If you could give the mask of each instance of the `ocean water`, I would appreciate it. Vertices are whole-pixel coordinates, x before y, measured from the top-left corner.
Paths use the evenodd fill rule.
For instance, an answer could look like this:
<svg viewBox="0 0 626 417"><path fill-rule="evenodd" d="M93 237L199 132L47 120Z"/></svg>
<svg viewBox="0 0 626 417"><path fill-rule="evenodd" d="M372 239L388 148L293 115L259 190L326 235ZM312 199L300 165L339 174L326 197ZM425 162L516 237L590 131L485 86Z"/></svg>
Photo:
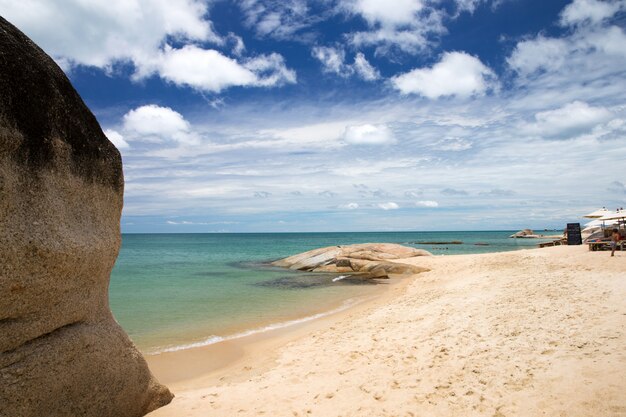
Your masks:
<svg viewBox="0 0 626 417"><path fill-rule="evenodd" d="M337 275L304 273L268 266L269 261L324 246L374 242L398 243L425 249L436 255L495 252L534 247L539 242L534 239L509 239L510 231L491 232L425 232L327 233L233 234L123 234L120 254L112 273L110 287L110 305L116 318L143 352L151 353L212 343L223 339L318 317L331 310L344 308L381 290L376 285L348 279L336 280ZM431 241L460 241L464 243L437 245L418 243Z"/></svg>

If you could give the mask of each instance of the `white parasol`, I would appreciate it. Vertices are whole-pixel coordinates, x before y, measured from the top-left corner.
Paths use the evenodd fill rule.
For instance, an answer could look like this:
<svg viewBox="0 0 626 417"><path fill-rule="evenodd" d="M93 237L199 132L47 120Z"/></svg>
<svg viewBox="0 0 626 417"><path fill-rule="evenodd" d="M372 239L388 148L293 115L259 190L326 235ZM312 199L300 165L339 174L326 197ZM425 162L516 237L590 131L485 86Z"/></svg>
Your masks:
<svg viewBox="0 0 626 417"><path fill-rule="evenodd" d="M613 220L626 220L626 210L620 210L615 212L611 212L599 218L598 220L604 221Z"/></svg>
<svg viewBox="0 0 626 417"><path fill-rule="evenodd" d="M594 211L588 214L583 216L583 217L588 218L598 219L603 217L604 216L611 213L611 211L603 207L603 208Z"/></svg>
<svg viewBox="0 0 626 417"><path fill-rule="evenodd" d="M615 220L608 220L604 221L599 219L595 219L591 221L585 224L584 223L585 228L598 227L600 227L604 225L609 226L614 224L618 222Z"/></svg>

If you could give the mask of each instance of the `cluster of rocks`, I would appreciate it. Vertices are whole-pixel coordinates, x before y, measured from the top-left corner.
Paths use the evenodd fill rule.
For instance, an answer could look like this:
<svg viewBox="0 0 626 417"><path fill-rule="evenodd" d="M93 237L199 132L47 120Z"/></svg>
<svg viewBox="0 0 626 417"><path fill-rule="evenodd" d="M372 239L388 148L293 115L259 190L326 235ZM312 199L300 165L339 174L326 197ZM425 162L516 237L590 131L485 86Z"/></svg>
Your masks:
<svg viewBox="0 0 626 417"><path fill-rule="evenodd" d="M331 246L317 249L298 254L290 257L272 262L276 266L297 270L313 272L323 272L353 274L366 278L387 278L391 275L409 275L427 271L429 270L422 267L392 261L420 256L431 256L430 252L396 244L380 243L369 243L339 246Z"/></svg>
<svg viewBox="0 0 626 417"><path fill-rule="evenodd" d="M539 238L543 237L543 235L535 234L533 230L529 229L524 229L508 237L513 238Z"/></svg>

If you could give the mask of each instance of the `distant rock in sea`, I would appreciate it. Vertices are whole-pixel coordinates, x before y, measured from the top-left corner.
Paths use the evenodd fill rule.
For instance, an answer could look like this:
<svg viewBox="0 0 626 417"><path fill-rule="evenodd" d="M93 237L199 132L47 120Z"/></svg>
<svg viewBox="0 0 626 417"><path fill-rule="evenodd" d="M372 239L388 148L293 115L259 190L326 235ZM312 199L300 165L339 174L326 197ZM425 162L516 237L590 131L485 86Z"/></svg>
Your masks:
<svg viewBox="0 0 626 417"><path fill-rule="evenodd" d="M542 235L538 235L534 233L531 229L524 229L508 237L513 238L540 238L544 236Z"/></svg>
<svg viewBox="0 0 626 417"><path fill-rule="evenodd" d="M112 316L108 303L109 277L120 247L120 218L123 194L123 174L120 154L104 135L98 123L56 63L15 27L0 16L0 416L65 416L124 417L141 416L170 402L173 395L155 380L142 356Z"/></svg>
<svg viewBox="0 0 626 417"><path fill-rule="evenodd" d="M396 244L382 243L359 244L324 247L272 262L273 265L290 269L314 272L326 272L359 274L366 278L386 278L394 274L415 274L428 271L428 269L412 265L390 261L400 259L410 258L418 256L432 256L428 251L417 249Z"/></svg>

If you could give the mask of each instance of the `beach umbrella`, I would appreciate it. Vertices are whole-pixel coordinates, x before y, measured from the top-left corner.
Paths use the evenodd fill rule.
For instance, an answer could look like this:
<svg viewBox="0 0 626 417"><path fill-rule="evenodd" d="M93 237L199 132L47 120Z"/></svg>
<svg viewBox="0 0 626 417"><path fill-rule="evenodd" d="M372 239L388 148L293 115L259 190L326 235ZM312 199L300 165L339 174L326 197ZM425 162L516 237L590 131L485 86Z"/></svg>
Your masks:
<svg viewBox="0 0 626 417"><path fill-rule="evenodd" d="M585 224L584 223L585 228L598 227L605 225L609 226L614 224L618 222L615 220L605 220L595 219L591 221Z"/></svg>
<svg viewBox="0 0 626 417"><path fill-rule="evenodd" d="M619 220L626 219L626 211L624 210L619 210L621 211L611 212L599 218L599 220L605 221L612 220Z"/></svg>
<svg viewBox="0 0 626 417"><path fill-rule="evenodd" d="M596 210L588 214L583 216L583 217L588 218L593 218L595 219L600 218L612 212L610 211L603 207L603 208Z"/></svg>

